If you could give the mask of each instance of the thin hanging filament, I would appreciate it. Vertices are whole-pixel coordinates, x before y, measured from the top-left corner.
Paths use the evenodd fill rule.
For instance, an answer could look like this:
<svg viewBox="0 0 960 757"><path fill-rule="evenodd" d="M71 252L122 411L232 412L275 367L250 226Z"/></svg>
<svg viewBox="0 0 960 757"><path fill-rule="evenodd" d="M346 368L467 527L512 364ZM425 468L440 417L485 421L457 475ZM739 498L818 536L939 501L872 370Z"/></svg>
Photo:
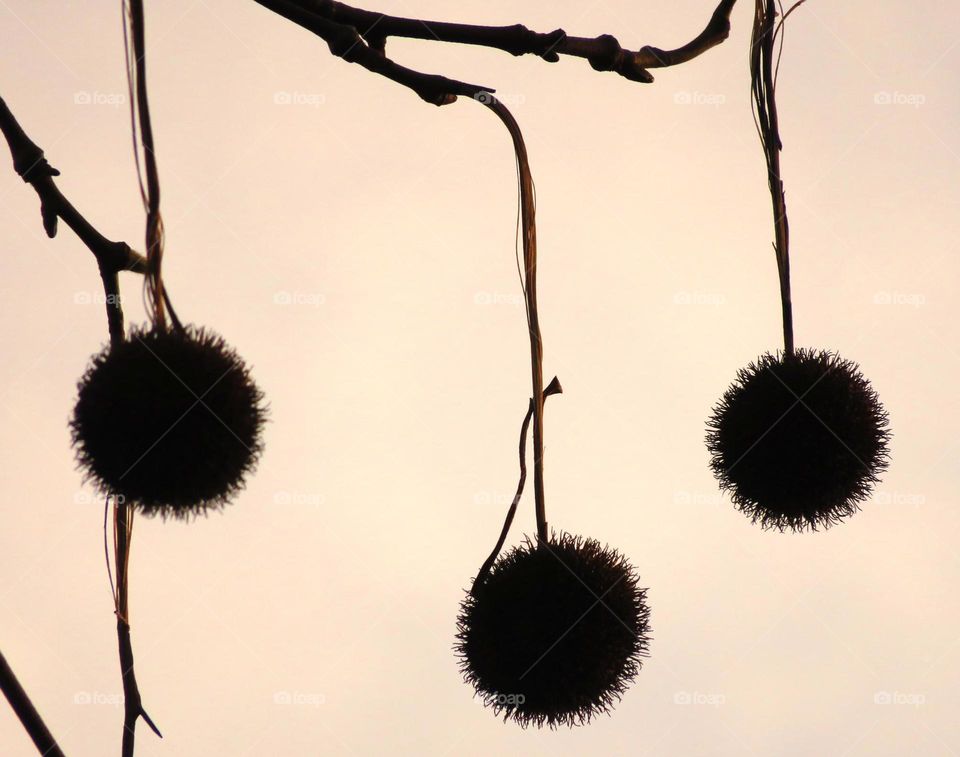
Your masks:
<svg viewBox="0 0 960 757"><path fill-rule="evenodd" d="M164 240L163 223L159 208L160 200L160 190L147 93L144 24L142 0L132 0L132 4L122 0L122 9L124 24L124 48L127 71L128 89L131 99L131 125L134 141L134 152L139 186L147 217L145 238L147 263L147 272L144 291L147 310L157 326L164 327L166 298L161 273ZM140 157L141 147L143 152L142 165ZM137 139L138 132L140 137L138 146Z"/></svg>
<svg viewBox="0 0 960 757"><path fill-rule="evenodd" d="M783 185L780 175L780 152L782 148L779 131L775 91L774 65L779 66L779 55L774 55L777 33L783 27L775 24L777 0L756 0L750 52L751 88L751 102L755 125L764 151L774 218L775 238L774 246L778 268L783 326L784 350L788 355L794 352L793 324L789 264L789 229Z"/></svg>
<svg viewBox="0 0 960 757"><path fill-rule="evenodd" d="M508 129L514 145L520 182L521 214L525 278L524 290L531 355L532 399L534 404L533 420L534 484L538 538L544 543L549 539L549 532L546 519L543 474L543 409L544 403L542 339L539 326L536 283L537 257L534 187L525 144L518 124L508 109L493 95L477 99L496 114Z"/></svg>

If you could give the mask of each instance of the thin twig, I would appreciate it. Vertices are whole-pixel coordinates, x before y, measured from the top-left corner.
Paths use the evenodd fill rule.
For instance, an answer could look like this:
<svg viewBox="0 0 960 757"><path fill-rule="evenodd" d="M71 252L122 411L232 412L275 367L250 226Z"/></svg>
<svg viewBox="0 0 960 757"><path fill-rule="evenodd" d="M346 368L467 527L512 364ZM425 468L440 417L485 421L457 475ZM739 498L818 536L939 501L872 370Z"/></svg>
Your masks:
<svg viewBox="0 0 960 757"><path fill-rule="evenodd" d="M783 182L781 178L780 153L782 146L779 129L775 90L775 58L776 0L756 0L750 59L752 99L757 127L765 156L774 217L775 237L774 247L777 261L780 286L784 342L784 351L789 357L794 351L793 319L790 280L789 245L789 231Z"/></svg>
<svg viewBox="0 0 960 757"><path fill-rule="evenodd" d="M140 134L146 178L146 188L145 207L147 214L145 241L148 266L147 288L154 325L163 328L165 324L165 293L161 272L163 252L163 223L160 211L160 185L147 89L146 70L145 26L143 0L130 0L129 19L133 51L133 63L131 71L128 54L128 75L133 78L129 88L134 90L135 100L131 105ZM125 33L124 41L126 46L127 38Z"/></svg>
<svg viewBox="0 0 960 757"><path fill-rule="evenodd" d="M104 290L110 340L114 344L124 339L124 321L119 286L118 271L129 270L143 274L147 269L146 260L125 243L108 240L84 218L59 190L52 178L60 173L48 163L39 147L28 137L12 114L4 101L0 98L0 128L9 146L16 172L35 189L40 199L43 225L49 237L55 237L58 219L63 219L92 252L97 262ZM141 714L153 730L160 734L142 708L133 670L133 659L126 613L126 575L127 557L122 555L128 546L127 529L124 524L123 536L117 536L117 587L116 602L120 656L125 698L125 713L134 712L133 721ZM123 754L127 757L133 754L133 732L126 714L124 727ZM126 505L118 502L117 509L123 509L122 521L127 524Z"/></svg>
<svg viewBox="0 0 960 757"><path fill-rule="evenodd" d="M158 737L162 738L162 734L144 709L135 674L133 650L130 631L128 599L130 545L133 525L133 506L118 496L115 501L114 518L115 559L117 598L116 609L118 642L124 698L124 713L122 743L122 757L134 757L136 720L141 717Z"/></svg>
<svg viewBox="0 0 960 757"><path fill-rule="evenodd" d="M483 582L500 553L506 540L517 510L525 485L527 469L526 462L526 441L530 421L534 411L534 403L531 398L528 409L521 426L519 446L519 458L520 474L517 489L508 511L496 545L479 570L471 588L471 593L475 594L478 588ZM556 376L544 390L544 398L555 394L562 393L562 388Z"/></svg>
<svg viewBox="0 0 960 757"><path fill-rule="evenodd" d="M394 63L380 51L373 48L363 39L354 27L334 22L306 9L292 0L256 0L257 3L324 39L332 54L349 62L358 64L370 71L392 80L409 88L426 101L439 106L456 101L458 94L473 97L483 92L493 91L488 87L469 84L441 76L421 73Z"/></svg>
<svg viewBox="0 0 960 757"><path fill-rule="evenodd" d="M646 46L637 51L625 50L614 36L607 34L592 38L568 36L563 29L542 33L535 32L521 24L506 26L487 26L397 17L375 11L357 8L331 0L293 0L301 9L329 20L353 28L376 50L383 52L388 37L398 37L482 46L501 50L516 56L532 54L554 63L563 55L585 58L595 70L614 72L630 80L647 83L654 81L647 69L672 66L689 61L724 41L728 37L730 28L729 17L736 0L721 0L703 32L690 42L674 50Z"/></svg>
<svg viewBox="0 0 960 757"><path fill-rule="evenodd" d="M537 247L535 213L535 192L527 152L520 127L508 109L492 95L478 99L496 114L507 128L513 141L520 178L521 216L523 247L526 310L531 352L532 398L534 405L533 422L534 470L534 489L538 538L545 542L549 535L545 509L543 465L543 414L544 400L543 377L543 351L537 300Z"/></svg>
<svg viewBox="0 0 960 757"><path fill-rule="evenodd" d="M397 64L385 55L385 41L390 36L476 45L499 49L515 55L534 54L550 62L558 61L561 54L586 59L595 70L616 72L629 80L648 83L654 79L647 69L674 66L689 61L721 43L729 36L731 11L737 0L720 0L705 29L689 43L670 51L647 45L636 52L624 49L614 35L603 35L593 38L568 36L561 28L548 33L537 33L520 24L495 27L404 18L357 8L329 0L255 0L259 4L324 39L334 55L409 88L426 101L436 105L446 105L461 96L476 97L494 89L416 71Z"/></svg>
<svg viewBox="0 0 960 757"><path fill-rule="evenodd" d="M61 193L53 179L61 173L48 163L42 150L26 134L9 109L4 100L0 97L0 128L9 146L15 170L36 192L40 200L42 223L49 238L57 234L58 219L62 219L77 235L96 258L104 288L108 323L111 336L123 333L123 312L119 293L118 272L125 270L141 273L146 272L146 260L125 243L112 241L103 236Z"/></svg>
<svg viewBox="0 0 960 757"><path fill-rule="evenodd" d="M129 19L125 13L124 24L128 21L132 42L133 62L131 67L126 28L124 37L129 87L136 95L131 103L133 123L138 126L146 177L145 190L147 267L146 287L153 326L163 329L166 323L165 305L169 300L161 277L161 266L163 254L163 224L160 212L160 186L149 106L146 76L145 26L143 0L129 0ZM124 699L124 712L122 742L122 757L134 757L136 723L141 716L159 738L163 736L143 707L135 673L128 607L129 583L129 564L134 512L134 507L123 498L117 496L115 506L115 563L117 576L116 607L118 643ZM141 195L145 191L141 181Z"/></svg>
<svg viewBox="0 0 960 757"><path fill-rule="evenodd" d="M63 753L4 657L0 652L0 687L18 718L39 752L43 757L63 757Z"/></svg>

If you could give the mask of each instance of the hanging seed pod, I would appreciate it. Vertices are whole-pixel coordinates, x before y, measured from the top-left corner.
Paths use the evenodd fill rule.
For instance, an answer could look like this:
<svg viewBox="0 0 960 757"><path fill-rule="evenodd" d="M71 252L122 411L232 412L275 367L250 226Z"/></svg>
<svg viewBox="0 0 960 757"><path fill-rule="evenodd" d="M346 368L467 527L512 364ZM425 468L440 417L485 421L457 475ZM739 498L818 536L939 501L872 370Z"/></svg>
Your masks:
<svg viewBox="0 0 960 757"><path fill-rule="evenodd" d="M728 490L737 508L766 528L801 530L831 526L859 510L858 503L868 496L888 462L888 418L876 394L856 364L830 352L801 349L789 356L765 354L742 370L716 406L708 423L707 446L712 456L711 466L722 488Z"/></svg>
<svg viewBox="0 0 960 757"><path fill-rule="evenodd" d="M123 496L145 514L184 518L223 506L244 484L245 476L254 469L262 448L261 434L266 412L262 395L241 358L217 335L204 329L190 326L183 330L147 329L133 330L128 339L108 347L94 357L81 381L71 425L78 463L100 490Z"/></svg>
<svg viewBox="0 0 960 757"><path fill-rule="evenodd" d="M619 553L595 541L565 534L537 544L528 541L498 559L487 578L461 603L456 650L465 680L472 684L486 705L523 726L582 725L596 715L610 710L639 671L642 657L647 655L649 629L645 590L638 588L636 571Z"/></svg>

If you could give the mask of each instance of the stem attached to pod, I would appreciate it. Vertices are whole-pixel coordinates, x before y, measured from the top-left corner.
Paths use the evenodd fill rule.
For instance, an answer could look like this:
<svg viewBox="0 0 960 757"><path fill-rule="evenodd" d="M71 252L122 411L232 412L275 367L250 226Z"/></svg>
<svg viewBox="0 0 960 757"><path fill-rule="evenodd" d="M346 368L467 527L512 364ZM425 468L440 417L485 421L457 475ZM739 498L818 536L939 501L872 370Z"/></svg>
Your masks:
<svg viewBox="0 0 960 757"><path fill-rule="evenodd" d="M526 149L520 127L508 109L492 95L486 93L477 99L493 111L506 126L512 138L516 154L519 177L521 200L521 219L524 267L524 288L531 353L535 503L538 539L545 543L549 536L545 510L543 466L543 419L544 395L542 363L543 359L542 341L539 323L536 282L537 264L537 253L534 187Z"/></svg>

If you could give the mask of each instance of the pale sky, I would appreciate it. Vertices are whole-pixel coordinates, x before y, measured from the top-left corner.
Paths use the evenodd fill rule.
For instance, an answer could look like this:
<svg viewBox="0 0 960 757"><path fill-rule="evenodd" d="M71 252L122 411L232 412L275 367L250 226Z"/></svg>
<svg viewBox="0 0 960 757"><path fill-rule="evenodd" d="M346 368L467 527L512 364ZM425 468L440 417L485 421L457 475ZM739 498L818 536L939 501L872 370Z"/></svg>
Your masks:
<svg viewBox="0 0 960 757"><path fill-rule="evenodd" d="M749 102L748 46L753 3L737 3L730 39L704 56L641 86L572 58L555 64L482 49L393 39L387 52L402 64L496 87L524 130L537 189L541 311L546 377L559 376L565 391L547 404L545 474L550 525L611 544L637 566L651 606L651 657L612 715L577 730L524 731L486 711L460 677L452 650L458 603L497 536L517 478L517 433L529 398L529 349L514 256L516 178L509 136L491 112L469 100L436 109L403 88L332 57L323 42L252 2L172 0L146 3L149 80L167 235L164 276L181 318L219 331L249 362L272 407L265 452L246 490L223 513L189 524L136 519L131 560L130 609L139 688L164 740L138 725L137 756L246 755L846 755L960 754L960 579L956 394L960 211L960 13L952 2L808 2L789 18L779 84L797 346L831 348L860 364L891 415L891 468L861 513L827 532L796 535L761 532L716 491L703 441L705 419L739 367L782 344L769 194ZM36 196L0 156L0 344L0 492L0 647L68 755L118 754L122 717L115 623L102 546L102 503L75 468L67 424L80 375L108 337L95 260L67 227L52 241L43 235ZM0 94L61 175L60 189L106 236L143 248L144 217L134 174L119 4L0 0ZM373 9L423 18L616 35L626 47L675 47L701 31L712 2L377 2ZM17 757L35 752L6 704L0 707L0 755ZM122 275L128 324L144 321L140 278ZM521 505L510 544L535 531L531 489Z"/></svg>

